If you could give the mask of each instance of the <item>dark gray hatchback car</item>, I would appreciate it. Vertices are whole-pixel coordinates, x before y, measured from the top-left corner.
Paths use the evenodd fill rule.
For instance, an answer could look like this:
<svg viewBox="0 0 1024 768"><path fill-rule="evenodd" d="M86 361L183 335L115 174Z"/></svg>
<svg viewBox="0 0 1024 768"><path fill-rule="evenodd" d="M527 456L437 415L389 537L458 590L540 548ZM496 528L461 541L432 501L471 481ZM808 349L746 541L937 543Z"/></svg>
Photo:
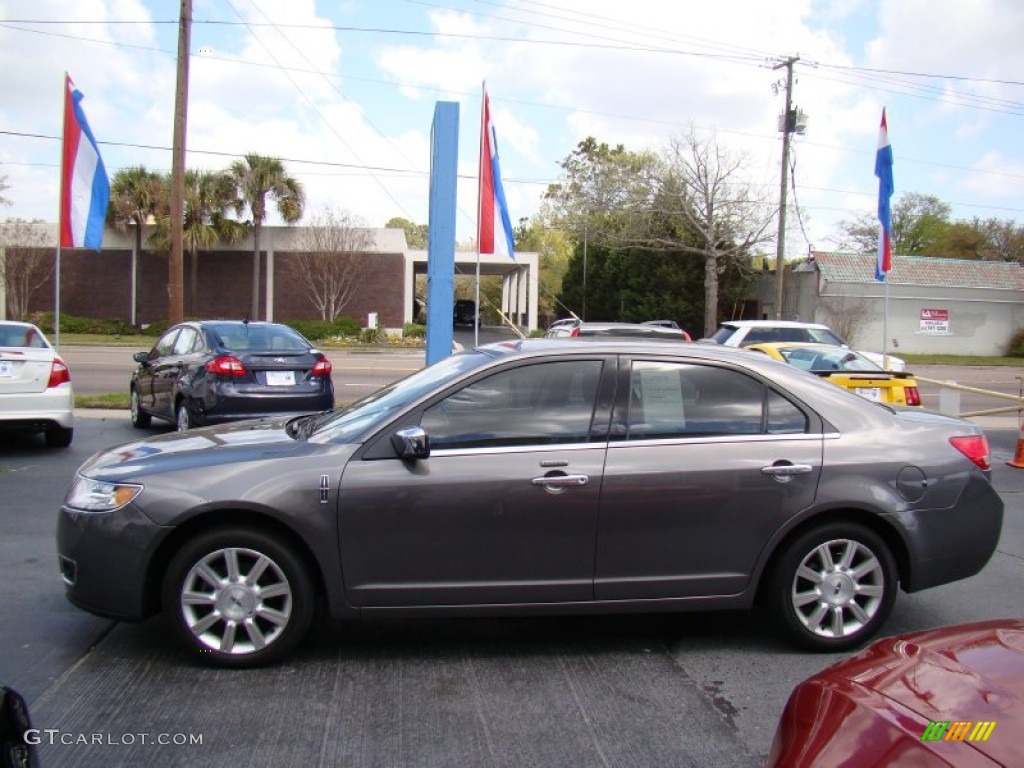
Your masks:
<svg viewBox="0 0 1024 768"><path fill-rule="evenodd" d="M493 615L740 609L761 605L790 639L809 649L836 651L859 645L875 634L890 614L898 587L911 592L971 576L987 564L1000 535L1003 505L991 484L987 441L979 426L918 409L899 411L864 399L781 362L718 346L650 342L535 339L489 345L440 361L345 408L321 415L252 421L162 435L99 452L81 466L60 512L57 536L61 573L71 602L97 614L133 621L163 611L184 643L202 660L234 667L265 663L292 649L308 630L319 596L334 617Z"/></svg>

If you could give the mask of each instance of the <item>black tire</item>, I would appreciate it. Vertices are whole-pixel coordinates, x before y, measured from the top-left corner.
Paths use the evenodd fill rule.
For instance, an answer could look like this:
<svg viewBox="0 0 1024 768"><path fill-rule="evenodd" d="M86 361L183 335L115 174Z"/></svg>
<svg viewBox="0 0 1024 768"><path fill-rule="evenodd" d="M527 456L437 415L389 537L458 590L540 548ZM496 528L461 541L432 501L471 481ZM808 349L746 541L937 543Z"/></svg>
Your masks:
<svg viewBox="0 0 1024 768"><path fill-rule="evenodd" d="M165 575L162 590L162 606L176 633L191 653L206 663L227 667L240 668L260 666L275 661L292 649L307 633L313 619L315 602L312 578L293 548L262 532L230 527L205 532L186 542L172 558ZM212 570L222 579L215 585L202 575ZM237 565L232 573L232 561Z"/></svg>
<svg viewBox="0 0 1024 768"><path fill-rule="evenodd" d="M57 426L45 429L44 434L45 441L48 447L57 448L65 448L71 445L74 432L73 428L64 428Z"/></svg>
<svg viewBox="0 0 1024 768"><path fill-rule="evenodd" d="M898 589L898 577L894 558L884 540L870 529L855 523L831 523L809 530L790 542L780 554L769 577L764 605L787 638L803 648L821 652L836 652L849 650L862 644L876 634L891 613Z"/></svg>
<svg viewBox="0 0 1024 768"><path fill-rule="evenodd" d="M147 428L151 425L151 415L142 410L140 399L135 387L132 387L130 393L130 402L131 420L133 427L142 429Z"/></svg>
<svg viewBox="0 0 1024 768"><path fill-rule="evenodd" d="M177 431L185 431L196 426L195 420L187 404L187 400L183 398L177 402L175 409L175 423Z"/></svg>

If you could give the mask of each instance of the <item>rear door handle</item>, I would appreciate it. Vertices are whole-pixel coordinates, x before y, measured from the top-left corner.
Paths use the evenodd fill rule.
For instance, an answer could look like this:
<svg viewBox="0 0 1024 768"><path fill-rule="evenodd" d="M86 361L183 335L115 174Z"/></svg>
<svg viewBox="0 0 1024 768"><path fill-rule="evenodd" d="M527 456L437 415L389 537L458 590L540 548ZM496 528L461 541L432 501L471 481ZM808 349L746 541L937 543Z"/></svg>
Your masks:
<svg viewBox="0 0 1024 768"><path fill-rule="evenodd" d="M778 477L790 477L795 475L804 474L812 472L814 468L810 465L802 464L778 464L760 468L762 474Z"/></svg>

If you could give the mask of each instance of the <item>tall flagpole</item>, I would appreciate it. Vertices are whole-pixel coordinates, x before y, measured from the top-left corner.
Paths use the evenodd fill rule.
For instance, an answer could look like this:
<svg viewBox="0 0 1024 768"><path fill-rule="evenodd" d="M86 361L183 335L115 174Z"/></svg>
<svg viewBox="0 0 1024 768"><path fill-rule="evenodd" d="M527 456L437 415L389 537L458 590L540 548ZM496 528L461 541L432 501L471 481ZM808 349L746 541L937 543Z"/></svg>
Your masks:
<svg viewBox="0 0 1024 768"><path fill-rule="evenodd" d="M481 129L479 135L480 142L478 164L478 202L476 272L475 277L475 315L473 319L474 327L474 347L479 346L480 291L481 246L483 198L483 182L484 144L483 140L486 129L486 81L485 78L482 82L481 97ZM488 163L489 158L485 158Z"/></svg>
<svg viewBox="0 0 1024 768"><path fill-rule="evenodd" d="M61 146L59 167L60 171L60 178L58 203L57 232L55 258L55 286L54 309L54 342L56 350L60 353L60 294L61 272L61 234L64 226L63 215L63 203L65 195L65 160L67 112L69 76L65 70L63 82L62 101Z"/></svg>

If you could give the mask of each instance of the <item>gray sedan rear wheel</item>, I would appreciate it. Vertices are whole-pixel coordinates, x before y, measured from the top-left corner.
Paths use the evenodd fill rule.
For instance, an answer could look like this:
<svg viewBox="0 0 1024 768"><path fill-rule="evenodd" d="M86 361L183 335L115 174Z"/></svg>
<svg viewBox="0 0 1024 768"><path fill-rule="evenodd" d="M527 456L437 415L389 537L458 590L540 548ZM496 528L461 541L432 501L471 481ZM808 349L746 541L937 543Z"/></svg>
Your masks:
<svg viewBox="0 0 1024 768"><path fill-rule="evenodd" d="M291 548L265 533L237 528L224 528L204 533L186 543L171 560L163 585L163 606L179 635L191 651L205 661L222 666L247 667L262 665L277 659L297 644L307 632L313 618L314 600L312 581L307 570Z"/></svg>
<svg viewBox="0 0 1024 768"><path fill-rule="evenodd" d="M888 617L895 602L898 580L894 558L882 538L866 527L852 523L833 523L810 530L791 542L782 553L770 577L767 605L778 620L785 634L799 645L812 650L830 652L848 650L863 643L876 633Z"/></svg>

